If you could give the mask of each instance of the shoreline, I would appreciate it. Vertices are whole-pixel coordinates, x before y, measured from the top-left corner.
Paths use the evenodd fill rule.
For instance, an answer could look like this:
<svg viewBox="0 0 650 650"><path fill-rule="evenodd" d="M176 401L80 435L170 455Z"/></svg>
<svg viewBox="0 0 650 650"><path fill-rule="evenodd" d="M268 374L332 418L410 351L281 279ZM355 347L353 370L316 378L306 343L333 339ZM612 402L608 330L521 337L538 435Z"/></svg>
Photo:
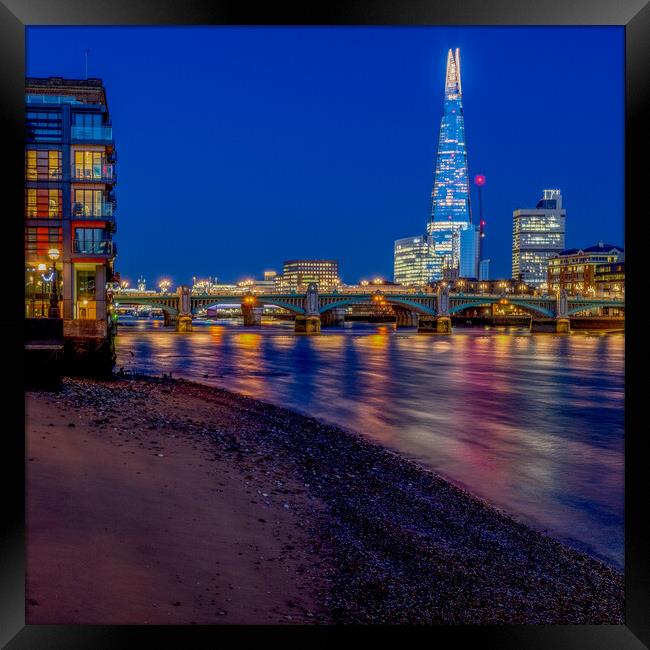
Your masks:
<svg viewBox="0 0 650 650"><path fill-rule="evenodd" d="M46 512L61 512L60 504L69 497L54 479L46 487L37 463L45 460L47 434L38 438L40 420L49 418L46 404L57 405L69 419L76 409L87 414L85 430L42 423L60 443L79 434L116 453L122 445L138 458L146 443L147 465L140 467L145 487L160 480L159 467L166 457L167 485L187 475L187 463L205 465L194 482L210 493L221 482L229 500L212 495L209 507L186 501L187 483L180 481L166 501L156 501L155 494L143 505L139 491L132 491L116 456L104 469L109 485L126 486L118 504L128 499L132 517L148 506L161 518L176 502L182 511L196 507L205 518L195 532L209 537L204 559L219 553L230 562L230 581L249 583L248 597L221 615L199 602L189 614L173 604L162 612L143 601L133 613L152 622L339 623L624 623L624 575L604 563L531 528L408 459L357 434L291 410L222 389L184 380L118 377L107 382L65 378L62 394L28 392L28 523L28 596L27 619L30 623L74 622L112 622L69 611L92 594L98 578L90 573L84 593L68 584L67 604L51 605L46 581L64 577L85 546L73 528L52 522L60 538L57 553L49 552L52 530L36 524ZM123 582L110 583L114 603L136 588L130 577L139 564L130 552L129 529L115 507L111 518L94 512L93 530L107 529L97 537L115 537L116 525L124 537ZM229 534L215 541L208 535L222 529L225 515L231 523L229 536L254 537L258 545L274 543L272 563L226 552ZM50 472L75 477L86 462L77 439L73 449L82 456L62 469L50 463ZM162 567L152 574L165 577L178 558L173 552L165 559L156 548L150 554ZM190 558L182 570L209 578L211 569ZM105 426L128 416L141 425L132 432ZM154 541L163 523L167 530L160 538L175 538L166 522L150 518ZM259 594L259 584L272 585L283 577L280 592ZM185 550L191 549L195 534L176 542ZM191 446L191 454L181 461L178 445ZM227 587L218 578L212 581L218 593ZM175 450L173 454L155 451L157 447ZM228 503L237 505L234 511L223 512ZM269 536L267 522L272 519L275 527ZM255 588L255 576L264 576Z"/></svg>

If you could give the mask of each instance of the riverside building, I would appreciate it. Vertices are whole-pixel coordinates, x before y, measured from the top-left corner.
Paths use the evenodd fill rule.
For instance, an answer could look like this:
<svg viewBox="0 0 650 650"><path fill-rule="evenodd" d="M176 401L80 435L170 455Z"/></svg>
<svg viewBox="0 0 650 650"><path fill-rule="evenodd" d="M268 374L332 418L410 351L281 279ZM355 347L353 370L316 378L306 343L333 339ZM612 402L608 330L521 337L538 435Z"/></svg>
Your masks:
<svg viewBox="0 0 650 650"><path fill-rule="evenodd" d="M405 286L421 286L430 283L434 277L434 266L436 262L433 245L430 235L420 235L396 240L394 244L394 283Z"/></svg>
<svg viewBox="0 0 650 650"><path fill-rule="evenodd" d="M334 260L290 260L283 263L283 273L274 277L276 287L281 291L294 291L298 292L305 291L310 283L317 283L319 291L324 292L337 288L340 283L338 262Z"/></svg>
<svg viewBox="0 0 650 650"><path fill-rule="evenodd" d="M607 282L605 278L609 275L610 279L622 271L616 271L616 263L624 262L624 248L600 242L596 245L582 249L570 249L564 250L549 259L547 273L548 290L552 293L564 289L568 295L576 295L595 296L598 290L598 279L601 283L601 292L607 285L607 290L613 292L615 287L619 290L618 297L622 296L624 285L614 281Z"/></svg>
<svg viewBox="0 0 650 650"><path fill-rule="evenodd" d="M625 262L621 260L616 262L596 265L595 274L596 296L603 298L620 298L624 297L625 289Z"/></svg>
<svg viewBox="0 0 650 650"><path fill-rule="evenodd" d="M547 270L550 258L561 252L565 245L565 229L566 211L562 206L562 195L559 189L544 189L542 198L533 209L518 209L513 212L512 278L543 290L548 288Z"/></svg>
<svg viewBox="0 0 650 650"><path fill-rule="evenodd" d="M47 78L27 78L25 84L26 118L25 151L25 251L26 271L25 314L28 319L48 318L61 319L67 352L82 349L93 354L98 349L112 353L112 346L104 344L112 340L109 298L106 287L113 279L113 268L116 250L113 238L116 229L115 214L116 152L105 89L100 79L79 80L51 77Z"/></svg>

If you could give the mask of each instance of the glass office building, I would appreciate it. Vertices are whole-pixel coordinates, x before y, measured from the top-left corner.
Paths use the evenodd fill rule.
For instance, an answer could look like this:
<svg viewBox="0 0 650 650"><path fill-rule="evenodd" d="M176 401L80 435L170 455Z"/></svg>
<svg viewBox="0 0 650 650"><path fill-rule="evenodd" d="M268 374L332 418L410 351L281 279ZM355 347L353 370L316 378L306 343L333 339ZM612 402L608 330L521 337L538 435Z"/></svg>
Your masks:
<svg viewBox="0 0 650 650"><path fill-rule="evenodd" d="M433 221L428 224L428 229L435 251L437 259L434 265L436 273L433 279L437 280L442 278L451 279L455 277L478 278L478 264L480 233L478 227L468 222L439 222Z"/></svg>
<svg viewBox="0 0 650 650"><path fill-rule="evenodd" d="M440 260L435 256L433 244L431 238L425 235L420 235L396 240L394 244L394 283L406 286L422 286L431 282L436 272L436 266Z"/></svg>
<svg viewBox="0 0 650 650"><path fill-rule="evenodd" d="M490 267L491 259L482 259L479 264L479 274L478 281L486 281L490 279Z"/></svg>
<svg viewBox="0 0 650 650"><path fill-rule="evenodd" d="M444 275L450 277L478 277L479 237L479 228L471 223L469 179L463 112L459 48L454 52L450 49L448 53L445 86L444 112L441 122L436 163L430 220L427 229L433 241L436 255L442 258L438 263L436 281Z"/></svg>
<svg viewBox="0 0 650 650"><path fill-rule="evenodd" d="M545 189L542 198L533 209L518 209L513 212L512 276L512 278L542 290L548 289L547 275L549 260L563 251L565 244L565 226L566 212L562 207L562 196L559 189Z"/></svg>

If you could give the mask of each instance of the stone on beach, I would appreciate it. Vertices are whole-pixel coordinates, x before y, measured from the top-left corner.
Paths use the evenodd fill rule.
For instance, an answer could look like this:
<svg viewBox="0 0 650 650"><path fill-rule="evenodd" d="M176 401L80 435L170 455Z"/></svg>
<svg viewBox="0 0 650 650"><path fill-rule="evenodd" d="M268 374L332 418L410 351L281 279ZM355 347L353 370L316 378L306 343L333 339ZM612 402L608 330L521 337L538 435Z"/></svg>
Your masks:
<svg viewBox="0 0 650 650"><path fill-rule="evenodd" d="M281 556L300 550L309 561L295 572L318 597L318 607L306 607L300 617L292 607L291 621L362 623L518 623L563 624L623 623L624 617L623 577L619 572L528 527L410 461L355 434L296 413L220 389L169 379L119 379L103 382L79 379L64 379L62 392L54 399L70 412L82 407L94 411L90 421L98 436L106 436L106 422L130 419L127 439L165 447L173 429L180 440L198 445L204 460L213 457L234 473L230 481L239 481L243 493L264 496L265 503L249 504L271 514L256 518L259 526L272 536L277 512L293 518L302 538L292 540L286 529L282 529ZM172 483L176 474L174 454L165 454L165 462L158 465ZM214 487L224 477L214 473Z"/></svg>

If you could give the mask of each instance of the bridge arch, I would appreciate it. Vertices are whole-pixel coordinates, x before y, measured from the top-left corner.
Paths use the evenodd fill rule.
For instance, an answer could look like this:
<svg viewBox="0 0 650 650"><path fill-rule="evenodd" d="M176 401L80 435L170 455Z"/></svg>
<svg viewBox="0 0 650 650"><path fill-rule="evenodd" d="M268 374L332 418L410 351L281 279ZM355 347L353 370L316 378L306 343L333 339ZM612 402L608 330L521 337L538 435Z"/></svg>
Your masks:
<svg viewBox="0 0 650 650"><path fill-rule="evenodd" d="M612 307L625 310L625 305L624 303L612 301L610 302L605 301L597 304L584 304L572 307L568 311L569 316L577 314L583 312L593 312L603 307Z"/></svg>
<svg viewBox="0 0 650 650"><path fill-rule="evenodd" d="M390 304L407 308L411 311L430 316L435 316L435 310L417 302L404 298L397 298L390 295L392 294L381 294L385 301ZM322 314L332 309L350 306L354 304L359 304L373 301L374 294L366 294L368 295L353 296L323 305L320 309L320 313Z"/></svg>
<svg viewBox="0 0 650 650"><path fill-rule="evenodd" d="M191 313L196 314L201 310L226 304L237 304L241 306L242 302L243 296L230 296L228 297L217 297L213 300L203 299L193 299ZM281 299L261 298L256 297L256 305L267 305L280 307L291 311L297 314L305 314L304 308L294 304L292 304Z"/></svg>
<svg viewBox="0 0 650 650"><path fill-rule="evenodd" d="M508 299L508 304L511 304L526 311L532 315L548 317L550 318L555 316L554 312L538 305L516 300ZM489 306L494 304L498 304L501 299L496 297L491 298L487 298L463 303L455 304L449 308L450 314L454 314L469 308Z"/></svg>
<svg viewBox="0 0 650 650"><path fill-rule="evenodd" d="M146 300L130 299L125 299L120 296L119 298L114 300L114 302L117 307L128 306L146 306L152 308L160 309L176 316L179 312L177 307L172 305L145 299Z"/></svg>

